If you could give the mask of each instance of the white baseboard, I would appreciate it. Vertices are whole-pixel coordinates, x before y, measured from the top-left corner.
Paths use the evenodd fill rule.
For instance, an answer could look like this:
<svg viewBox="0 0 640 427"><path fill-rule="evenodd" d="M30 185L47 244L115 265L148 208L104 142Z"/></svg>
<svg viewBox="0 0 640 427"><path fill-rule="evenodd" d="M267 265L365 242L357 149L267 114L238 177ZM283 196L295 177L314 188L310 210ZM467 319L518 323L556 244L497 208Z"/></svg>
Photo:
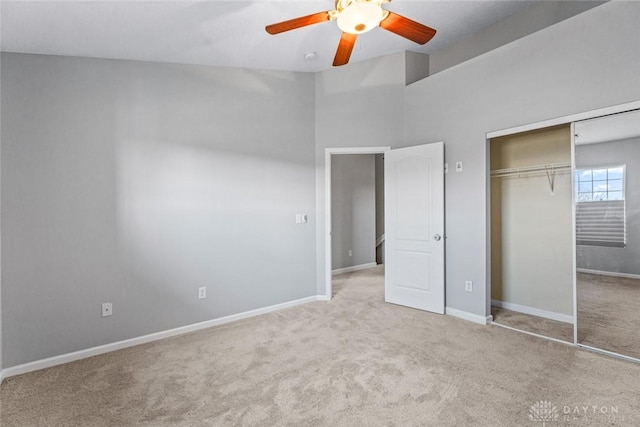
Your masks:
<svg viewBox="0 0 640 427"><path fill-rule="evenodd" d="M358 271L370 268L377 266L377 262L372 262L370 263L362 264L354 266L348 267L332 270L332 275L337 275L352 272Z"/></svg>
<svg viewBox="0 0 640 427"><path fill-rule="evenodd" d="M82 359L154 341L204 329L264 314L299 305L317 301L324 300L325 296L322 295L318 296L313 296L265 307L206 321L138 337L60 355L7 368L0 371L0 383L6 378Z"/></svg>
<svg viewBox="0 0 640 427"><path fill-rule="evenodd" d="M618 277L637 279L640 279L640 275L636 274L623 273L617 272L612 272L596 270L585 269L581 268L577 268L576 271L579 273L591 274L598 275Z"/></svg>
<svg viewBox="0 0 640 427"><path fill-rule="evenodd" d="M571 324L574 324L574 317L571 315L564 314L526 306L492 299L491 302L492 306L535 316Z"/></svg>
<svg viewBox="0 0 640 427"><path fill-rule="evenodd" d="M491 315L487 316L482 316L460 310L450 307L445 307L445 314L456 317L479 324L483 325L487 325L491 324L493 319Z"/></svg>

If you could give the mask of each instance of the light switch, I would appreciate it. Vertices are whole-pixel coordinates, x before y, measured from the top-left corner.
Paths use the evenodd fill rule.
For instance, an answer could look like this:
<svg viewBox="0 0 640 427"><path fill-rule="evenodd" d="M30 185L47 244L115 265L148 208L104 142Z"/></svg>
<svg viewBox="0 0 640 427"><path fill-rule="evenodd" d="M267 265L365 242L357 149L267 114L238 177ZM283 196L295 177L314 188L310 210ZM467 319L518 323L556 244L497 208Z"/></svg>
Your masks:
<svg viewBox="0 0 640 427"><path fill-rule="evenodd" d="M463 170L462 166L462 162L460 161L458 162L456 162L456 172L461 172Z"/></svg>

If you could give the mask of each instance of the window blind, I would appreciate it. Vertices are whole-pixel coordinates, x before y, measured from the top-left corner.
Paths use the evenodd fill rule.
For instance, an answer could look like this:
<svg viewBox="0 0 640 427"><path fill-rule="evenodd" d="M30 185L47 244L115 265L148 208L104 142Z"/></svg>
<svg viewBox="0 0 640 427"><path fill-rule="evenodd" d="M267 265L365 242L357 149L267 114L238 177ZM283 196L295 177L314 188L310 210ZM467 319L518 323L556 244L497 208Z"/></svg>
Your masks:
<svg viewBox="0 0 640 427"><path fill-rule="evenodd" d="M622 247L626 246L625 201L623 200L609 201L583 202L576 204L576 239L578 245L594 245L599 246Z"/></svg>

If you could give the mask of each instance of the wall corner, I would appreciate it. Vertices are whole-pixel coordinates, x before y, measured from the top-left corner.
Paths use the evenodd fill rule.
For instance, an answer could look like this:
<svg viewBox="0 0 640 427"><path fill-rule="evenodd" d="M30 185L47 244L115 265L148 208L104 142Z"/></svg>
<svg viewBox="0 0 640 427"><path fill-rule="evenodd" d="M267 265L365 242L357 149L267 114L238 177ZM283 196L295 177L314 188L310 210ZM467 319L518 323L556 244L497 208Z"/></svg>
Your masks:
<svg viewBox="0 0 640 427"><path fill-rule="evenodd" d="M404 51L405 67L405 87L429 76L430 64L430 59L429 55L425 54L408 51Z"/></svg>

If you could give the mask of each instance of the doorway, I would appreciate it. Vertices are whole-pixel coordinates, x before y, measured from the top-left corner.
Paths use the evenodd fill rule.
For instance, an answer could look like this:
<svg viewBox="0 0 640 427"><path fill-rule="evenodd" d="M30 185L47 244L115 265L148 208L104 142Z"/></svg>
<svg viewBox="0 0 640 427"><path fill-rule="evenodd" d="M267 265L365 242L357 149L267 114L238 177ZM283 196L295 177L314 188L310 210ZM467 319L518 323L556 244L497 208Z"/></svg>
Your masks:
<svg viewBox="0 0 640 427"><path fill-rule="evenodd" d="M332 272L334 276L371 268L383 263L376 255L383 252L380 248L384 239L384 181L383 154L343 154L332 156L332 219Z"/></svg>
<svg viewBox="0 0 640 427"><path fill-rule="evenodd" d="M355 147L353 148L332 148L326 149L325 158L325 171L326 201L325 222L327 231L325 240L326 280L326 299L330 299L333 295L333 275L376 266L376 245L384 246L384 240L378 236L379 228L376 224L376 208L375 155L381 155L390 150L390 147ZM344 156L339 160L347 160L343 166L348 167L350 162L360 168L369 163L371 168L371 192L367 192L369 200L358 200L358 206L347 208L341 207L338 212L334 212L335 196L353 198L353 188L345 188L343 194L334 194L333 187L333 166L339 167L342 172L341 164L334 162L337 156ZM363 230L353 227L353 221L358 220L358 216L363 214L362 209L368 209L366 222L372 223ZM353 179L359 179L362 174L353 168L341 174L339 178L353 184ZM333 236L334 232L339 233L349 233L349 239L342 235L336 248L337 252L334 256L334 247ZM334 221L336 213L340 220L335 224L339 227L334 231ZM345 227L348 222L352 223ZM353 236L354 230L357 235Z"/></svg>

